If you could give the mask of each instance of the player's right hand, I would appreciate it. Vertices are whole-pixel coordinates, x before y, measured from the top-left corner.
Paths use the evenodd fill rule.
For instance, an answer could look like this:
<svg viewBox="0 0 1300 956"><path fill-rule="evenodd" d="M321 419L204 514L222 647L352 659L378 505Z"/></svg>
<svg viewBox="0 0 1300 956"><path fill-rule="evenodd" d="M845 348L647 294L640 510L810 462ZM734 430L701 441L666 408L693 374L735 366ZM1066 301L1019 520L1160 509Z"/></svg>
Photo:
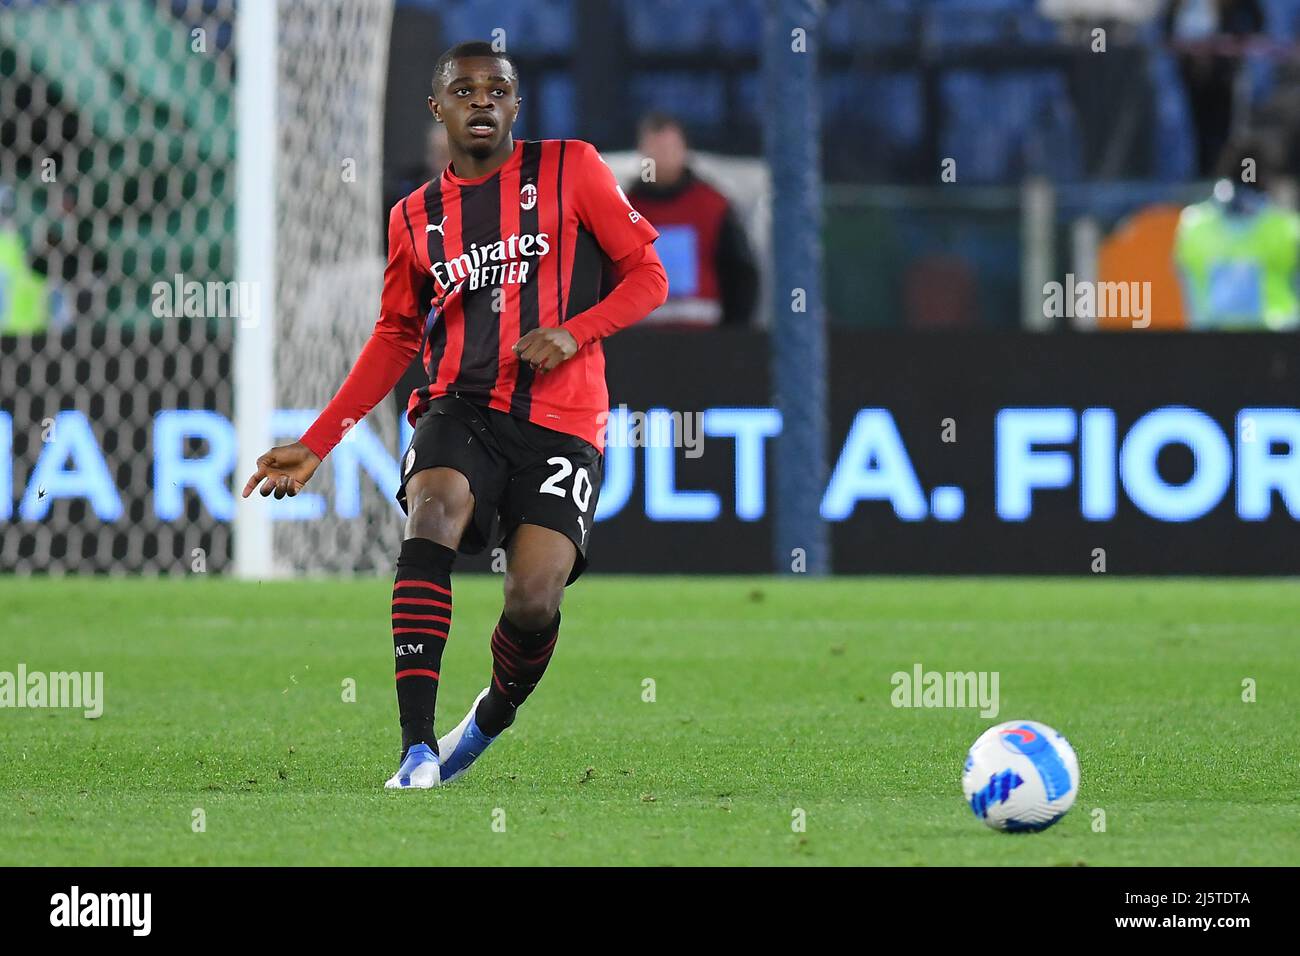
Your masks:
<svg viewBox="0 0 1300 956"><path fill-rule="evenodd" d="M261 481L260 494L265 497L273 493L276 499L295 495L304 487L321 463L321 459L301 442L294 442L288 445L276 446L258 458L256 472L250 477L243 490L242 497L247 498Z"/></svg>

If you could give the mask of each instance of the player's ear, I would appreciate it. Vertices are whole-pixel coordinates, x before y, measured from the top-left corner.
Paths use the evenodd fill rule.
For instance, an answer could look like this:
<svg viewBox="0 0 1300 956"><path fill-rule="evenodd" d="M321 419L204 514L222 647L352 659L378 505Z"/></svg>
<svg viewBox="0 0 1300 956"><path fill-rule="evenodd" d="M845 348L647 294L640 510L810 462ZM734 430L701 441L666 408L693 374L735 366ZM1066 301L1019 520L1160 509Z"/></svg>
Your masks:
<svg viewBox="0 0 1300 956"><path fill-rule="evenodd" d="M436 122L441 123L443 122L437 103L434 97L431 94L427 99L428 106L431 113L434 117Z"/></svg>
<svg viewBox="0 0 1300 956"><path fill-rule="evenodd" d="M512 123L516 120L519 112L520 107L522 104L522 97L516 97L514 107L514 113L512 117Z"/></svg>

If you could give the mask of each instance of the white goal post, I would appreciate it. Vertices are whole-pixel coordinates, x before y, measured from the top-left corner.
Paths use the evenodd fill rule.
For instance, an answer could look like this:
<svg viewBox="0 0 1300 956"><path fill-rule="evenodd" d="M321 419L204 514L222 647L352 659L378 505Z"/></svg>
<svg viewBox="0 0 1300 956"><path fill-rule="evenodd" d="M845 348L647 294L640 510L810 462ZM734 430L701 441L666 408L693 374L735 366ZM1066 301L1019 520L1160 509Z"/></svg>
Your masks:
<svg viewBox="0 0 1300 956"><path fill-rule="evenodd" d="M251 284L257 304L254 315L241 317L235 330L234 377L234 419L240 468L235 475L236 487L250 473L257 458L271 446L271 419L275 405L274 327L275 323L277 117L279 0L239 3L236 18L236 43L238 48L236 198L237 276ZM237 498L233 532L234 574L241 579L263 578L273 574L273 539L270 513L265 500L255 493L247 499Z"/></svg>

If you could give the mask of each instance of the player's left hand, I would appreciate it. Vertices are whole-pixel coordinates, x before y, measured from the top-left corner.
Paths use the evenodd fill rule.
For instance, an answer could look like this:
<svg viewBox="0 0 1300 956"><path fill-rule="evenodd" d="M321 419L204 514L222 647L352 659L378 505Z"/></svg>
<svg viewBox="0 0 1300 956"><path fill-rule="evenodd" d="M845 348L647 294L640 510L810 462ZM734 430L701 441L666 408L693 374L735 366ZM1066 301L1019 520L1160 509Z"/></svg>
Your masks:
<svg viewBox="0 0 1300 956"><path fill-rule="evenodd" d="M535 371L545 372L553 369L563 361L573 356L578 351L578 343L572 334L562 328L543 328L527 332L513 347L513 351L521 361L529 363Z"/></svg>

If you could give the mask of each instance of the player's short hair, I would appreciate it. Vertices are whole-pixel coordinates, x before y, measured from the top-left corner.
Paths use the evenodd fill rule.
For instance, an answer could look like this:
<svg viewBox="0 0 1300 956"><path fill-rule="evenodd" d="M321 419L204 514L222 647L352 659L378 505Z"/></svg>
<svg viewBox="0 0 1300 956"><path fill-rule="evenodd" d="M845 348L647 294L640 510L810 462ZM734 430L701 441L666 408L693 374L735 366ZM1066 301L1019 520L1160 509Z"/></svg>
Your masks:
<svg viewBox="0 0 1300 956"><path fill-rule="evenodd" d="M453 61L460 58L475 57L489 57L503 60L508 63L511 73L510 77L517 90L519 85L519 70L516 62L508 52L496 50L489 41L466 41L455 45L444 52L437 60L433 71L432 84L435 93L444 85L452 68Z"/></svg>
<svg viewBox="0 0 1300 956"><path fill-rule="evenodd" d="M686 131L682 123L673 115L664 111L654 110L644 114L638 122L637 131L638 136L660 132L666 129L676 129L685 140L686 138Z"/></svg>

